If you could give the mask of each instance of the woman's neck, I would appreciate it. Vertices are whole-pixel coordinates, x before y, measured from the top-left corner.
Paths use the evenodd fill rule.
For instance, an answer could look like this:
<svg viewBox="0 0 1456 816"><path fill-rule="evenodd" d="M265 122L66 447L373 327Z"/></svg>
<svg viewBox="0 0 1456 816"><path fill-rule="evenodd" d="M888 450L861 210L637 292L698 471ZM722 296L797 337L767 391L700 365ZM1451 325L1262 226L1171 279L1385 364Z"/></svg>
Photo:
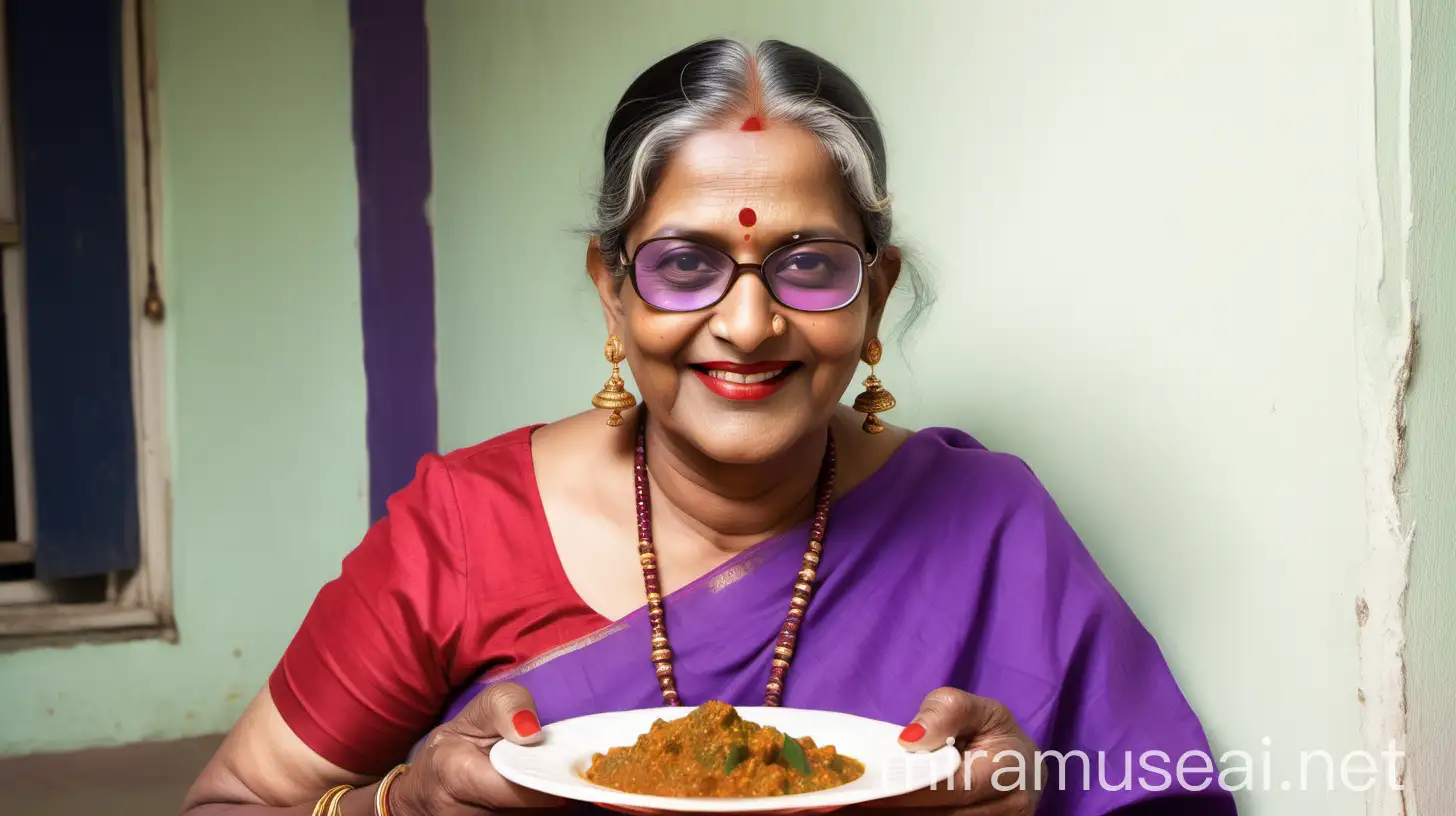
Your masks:
<svg viewBox="0 0 1456 816"><path fill-rule="evenodd" d="M652 495L654 539L663 533L684 534L721 553L737 552L793 527L811 514L829 428L811 433L771 460L748 464L731 464L715 461L649 417L646 430L647 456Z"/></svg>

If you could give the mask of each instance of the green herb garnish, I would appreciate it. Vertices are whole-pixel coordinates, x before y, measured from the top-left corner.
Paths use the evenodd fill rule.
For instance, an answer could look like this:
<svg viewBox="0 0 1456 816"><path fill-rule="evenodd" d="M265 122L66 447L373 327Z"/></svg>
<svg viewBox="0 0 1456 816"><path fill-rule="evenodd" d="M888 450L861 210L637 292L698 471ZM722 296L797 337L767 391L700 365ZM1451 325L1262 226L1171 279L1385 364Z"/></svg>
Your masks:
<svg viewBox="0 0 1456 816"><path fill-rule="evenodd" d="M746 745L739 743L730 746L724 764L724 771L725 775L731 774L739 764L749 757L749 752Z"/></svg>
<svg viewBox="0 0 1456 816"><path fill-rule="evenodd" d="M786 734L781 752L781 756L787 765L803 774L809 774L807 758L801 745L795 740Z"/></svg>

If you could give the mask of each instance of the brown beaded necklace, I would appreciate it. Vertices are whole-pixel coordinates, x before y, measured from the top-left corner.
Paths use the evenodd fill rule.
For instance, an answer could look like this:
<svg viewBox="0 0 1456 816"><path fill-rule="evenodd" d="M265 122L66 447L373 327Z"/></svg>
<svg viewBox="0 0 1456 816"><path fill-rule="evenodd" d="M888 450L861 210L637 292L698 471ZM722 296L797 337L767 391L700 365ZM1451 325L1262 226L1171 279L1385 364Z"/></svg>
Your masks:
<svg viewBox="0 0 1456 816"><path fill-rule="evenodd" d="M831 431L827 442L818 478L814 519L786 619L777 638L765 698L765 706L780 706L786 674L793 656L798 631L808 607L823 549L836 469L835 447ZM650 495L646 457L646 413L645 409L639 411L634 467L640 561L642 566L651 630L652 659L664 702L668 706L681 706L681 698L676 688L671 651L666 631L665 617L652 537Z"/></svg>

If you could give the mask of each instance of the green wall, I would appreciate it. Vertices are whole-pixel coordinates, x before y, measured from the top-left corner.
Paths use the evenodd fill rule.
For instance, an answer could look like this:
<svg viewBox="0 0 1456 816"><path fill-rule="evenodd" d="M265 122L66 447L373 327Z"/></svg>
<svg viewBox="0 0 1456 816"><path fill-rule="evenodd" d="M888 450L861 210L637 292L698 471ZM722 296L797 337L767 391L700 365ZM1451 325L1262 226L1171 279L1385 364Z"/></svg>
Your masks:
<svg viewBox="0 0 1456 816"><path fill-rule="evenodd" d="M1407 679L1411 718L1412 792L1417 816L1444 816L1456 803L1456 697L1451 688L1456 675L1456 503L1456 6L1445 0L1414 0L1411 5L1413 30L1410 123L1413 227L1410 239L1410 268L1419 324L1419 346L1407 404L1408 510L1414 524L1408 603Z"/></svg>
<svg viewBox="0 0 1456 816"><path fill-rule="evenodd" d="M285 0L160 0L157 17L164 173L164 263L168 300L173 478L173 581L180 642L148 641L0 654L0 755L224 731L262 684L321 584L337 572L339 558L357 542L367 523L364 391L355 236L357 211L350 117L350 45L346 3Z"/></svg>

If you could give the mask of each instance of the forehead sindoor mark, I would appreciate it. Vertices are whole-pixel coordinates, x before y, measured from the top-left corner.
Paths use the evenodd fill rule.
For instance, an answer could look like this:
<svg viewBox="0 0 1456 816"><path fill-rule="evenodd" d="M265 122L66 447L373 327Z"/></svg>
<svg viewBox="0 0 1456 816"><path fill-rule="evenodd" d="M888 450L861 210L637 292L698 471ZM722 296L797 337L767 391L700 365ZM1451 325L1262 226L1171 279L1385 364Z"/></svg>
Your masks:
<svg viewBox="0 0 1456 816"><path fill-rule="evenodd" d="M763 122L759 116L748 116L741 125L740 130L744 132L759 132L764 129ZM739 214L739 223L745 227L752 227L756 222L756 213L750 208L743 208ZM751 242L751 234L744 234L744 242Z"/></svg>

